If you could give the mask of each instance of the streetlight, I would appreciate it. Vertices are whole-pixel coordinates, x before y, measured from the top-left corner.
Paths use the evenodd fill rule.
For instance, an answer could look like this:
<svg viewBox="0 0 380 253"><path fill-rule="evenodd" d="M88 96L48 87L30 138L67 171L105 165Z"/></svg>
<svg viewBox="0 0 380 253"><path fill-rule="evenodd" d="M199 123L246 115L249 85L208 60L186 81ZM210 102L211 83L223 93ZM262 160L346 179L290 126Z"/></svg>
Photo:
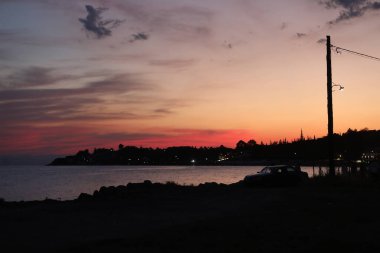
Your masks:
<svg viewBox="0 0 380 253"><path fill-rule="evenodd" d="M332 92L343 90L344 90L344 86L341 86L343 85L333 83L332 87L338 87L338 90L333 90Z"/></svg>

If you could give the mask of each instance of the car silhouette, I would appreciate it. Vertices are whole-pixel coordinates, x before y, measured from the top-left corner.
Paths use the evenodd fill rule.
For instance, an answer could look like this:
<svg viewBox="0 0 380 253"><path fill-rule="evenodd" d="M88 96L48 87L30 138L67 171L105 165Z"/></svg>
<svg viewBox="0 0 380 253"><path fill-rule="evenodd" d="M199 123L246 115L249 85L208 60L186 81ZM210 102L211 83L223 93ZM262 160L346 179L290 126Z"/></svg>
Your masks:
<svg viewBox="0 0 380 253"><path fill-rule="evenodd" d="M308 179L308 175L306 172L302 172L300 168L298 167L287 165L278 165L274 166L270 166L264 167L261 171L256 174L248 175L244 178L244 183L251 186L291 186L298 185Z"/></svg>

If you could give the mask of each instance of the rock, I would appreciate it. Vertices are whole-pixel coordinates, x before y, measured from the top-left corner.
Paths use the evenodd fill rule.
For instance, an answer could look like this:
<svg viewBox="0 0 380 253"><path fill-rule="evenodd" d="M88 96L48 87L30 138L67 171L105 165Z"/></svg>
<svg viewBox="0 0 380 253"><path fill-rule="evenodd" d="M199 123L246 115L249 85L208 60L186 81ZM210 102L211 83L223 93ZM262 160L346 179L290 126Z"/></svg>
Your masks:
<svg viewBox="0 0 380 253"><path fill-rule="evenodd" d="M81 193L77 199L77 200L82 201L87 201L92 199L93 197L92 195L85 193Z"/></svg>

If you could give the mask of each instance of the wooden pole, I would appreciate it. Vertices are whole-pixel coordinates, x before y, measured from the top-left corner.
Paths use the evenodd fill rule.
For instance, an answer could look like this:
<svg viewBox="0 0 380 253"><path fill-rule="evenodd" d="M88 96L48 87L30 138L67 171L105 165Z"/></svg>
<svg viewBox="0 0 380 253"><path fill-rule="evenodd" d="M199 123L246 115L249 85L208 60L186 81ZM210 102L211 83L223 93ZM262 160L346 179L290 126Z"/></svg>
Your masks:
<svg viewBox="0 0 380 253"><path fill-rule="evenodd" d="M328 147L329 169L329 173L330 177L335 175L334 154L334 140L333 119L333 113L332 92L332 77L331 56L331 45L330 36L327 36L326 44L327 50L326 61L327 59L327 93L328 121Z"/></svg>

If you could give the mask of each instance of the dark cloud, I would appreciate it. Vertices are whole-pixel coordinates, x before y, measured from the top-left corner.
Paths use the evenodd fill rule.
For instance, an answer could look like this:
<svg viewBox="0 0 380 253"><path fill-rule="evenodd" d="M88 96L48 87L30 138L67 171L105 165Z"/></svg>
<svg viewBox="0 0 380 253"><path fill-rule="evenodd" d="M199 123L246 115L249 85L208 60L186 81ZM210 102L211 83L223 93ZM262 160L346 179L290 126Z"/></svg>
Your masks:
<svg viewBox="0 0 380 253"><path fill-rule="evenodd" d="M1 118L9 123L21 122L24 124L28 122L42 123L51 122L73 122L92 121L115 120L130 120L150 118L154 118L157 116L144 115L134 114L136 113L122 111L118 112L95 112L90 109L100 108L104 100L93 98L81 98L77 97L75 98L71 98L60 100L53 100L49 99L33 102L38 104L31 105L31 103L26 101L19 101L1 104L0 113Z"/></svg>
<svg viewBox="0 0 380 253"><path fill-rule="evenodd" d="M149 39L149 35L143 32L139 32L141 33L133 34L132 36L133 38L129 41L131 42L147 40Z"/></svg>
<svg viewBox="0 0 380 253"><path fill-rule="evenodd" d="M324 38L322 38L318 40L317 43L320 44L325 44L326 43L326 39Z"/></svg>
<svg viewBox="0 0 380 253"><path fill-rule="evenodd" d="M28 122L38 122L42 123L47 122L69 122L74 121L78 122L90 120L90 121L117 120L124 120L149 119L158 117L161 115L156 115L149 112L143 113L136 111L130 111L123 109L112 109L112 111L107 110L108 105L113 105L117 104L112 101L108 101L104 98L100 98L92 96L76 95L71 96L51 97L38 97L28 99L20 100L15 99L10 101L2 102L0 108L0 117L3 121L3 124L11 124L20 123L24 124Z"/></svg>
<svg viewBox="0 0 380 253"><path fill-rule="evenodd" d="M32 87L35 86L51 85L63 80L73 80L79 78L71 75L64 75L56 74L56 69L52 68L39 67L35 66L32 66L27 68L17 70L2 79L4 80L0 84L0 88Z"/></svg>
<svg viewBox="0 0 380 253"><path fill-rule="evenodd" d="M3 87L0 91L0 117L3 121L3 124L16 124L30 122L52 122L93 120L120 119L138 119L155 118L163 116L148 110L146 111L137 109L129 110L125 108L132 108L136 105L143 103L152 102L152 99L139 96L137 92L143 90L152 90L154 87L134 74L119 74L103 73L103 78L97 77L97 81L90 81L85 82L87 77L93 79L95 75L89 72L87 76L74 77L83 83L77 88L69 88L37 87L34 85L47 84L51 84L66 77L71 80L73 76L54 75L54 69L50 68L40 68L32 67L25 70L18 70L8 76L14 77L14 84L21 84L17 87ZM120 105L116 109L112 107L116 104ZM16 79L17 73L23 74ZM133 90L133 97L129 96Z"/></svg>
<svg viewBox="0 0 380 253"><path fill-rule="evenodd" d="M55 121L64 119L69 120L82 119L83 115L79 114L83 112L84 106L97 104L102 102L102 100L95 98L69 97L60 99L52 98L42 98L44 97L32 101L28 100L15 100L2 103L0 109L0 117L6 121L19 121L21 118L23 122L34 121ZM75 115L80 115L80 118Z"/></svg>
<svg viewBox="0 0 380 253"><path fill-rule="evenodd" d="M333 8L342 7L347 9L354 8L358 8L365 3L369 1L367 0L321 0L323 1L319 1L327 7L325 8Z"/></svg>
<svg viewBox="0 0 380 253"><path fill-rule="evenodd" d="M15 70L7 75L2 77L0 75L0 100L5 101L15 99L31 99L35 97L53 97L79 95L94 94L122 94L134 90L141 90L153 87L145 82L140 80L135 74L115 74L106 71L93 73L87 73L80 75L60 74L55 68L37 67L33 66L31 67ZM98 80L84 83L83 87L73 88L51 88L41 87L37 88L36 86L42 86L53 85L61 81L69 82L76 81L83 83L88 78L95 78Z"/></svg>
<svg viewBox="0 0 380 253"><path fill-rule="evenodd" d="M307 36L307 34L303 33L296 33L296 37L299 38L303 38Z"/></svg>
<svg viewBox="0 0 380 253"><path fill-rule="evenodd" d="M329 24L336 24L346 20L350 20L350 19L363 16L366 12L373 10L380 10L380 1L364 0L321 0L320 3L324 5L327 9L335 9L337 8L342 9L339 15L336 19L329 22Z"/></svg>
<svg viewBox="0 0 380 253"><path fill-rule="evenodd" d="M82 23L85 30L91 33L95 34L98 39L112 35L112 31L111 30L115 28L125 21L116 19L111 19L103 20L102 13L108 9L106 8L94 8L94 7L90 5L86 5L86 10L88 14L86 18L85 19L79 18L79 21Z"/></svg>

